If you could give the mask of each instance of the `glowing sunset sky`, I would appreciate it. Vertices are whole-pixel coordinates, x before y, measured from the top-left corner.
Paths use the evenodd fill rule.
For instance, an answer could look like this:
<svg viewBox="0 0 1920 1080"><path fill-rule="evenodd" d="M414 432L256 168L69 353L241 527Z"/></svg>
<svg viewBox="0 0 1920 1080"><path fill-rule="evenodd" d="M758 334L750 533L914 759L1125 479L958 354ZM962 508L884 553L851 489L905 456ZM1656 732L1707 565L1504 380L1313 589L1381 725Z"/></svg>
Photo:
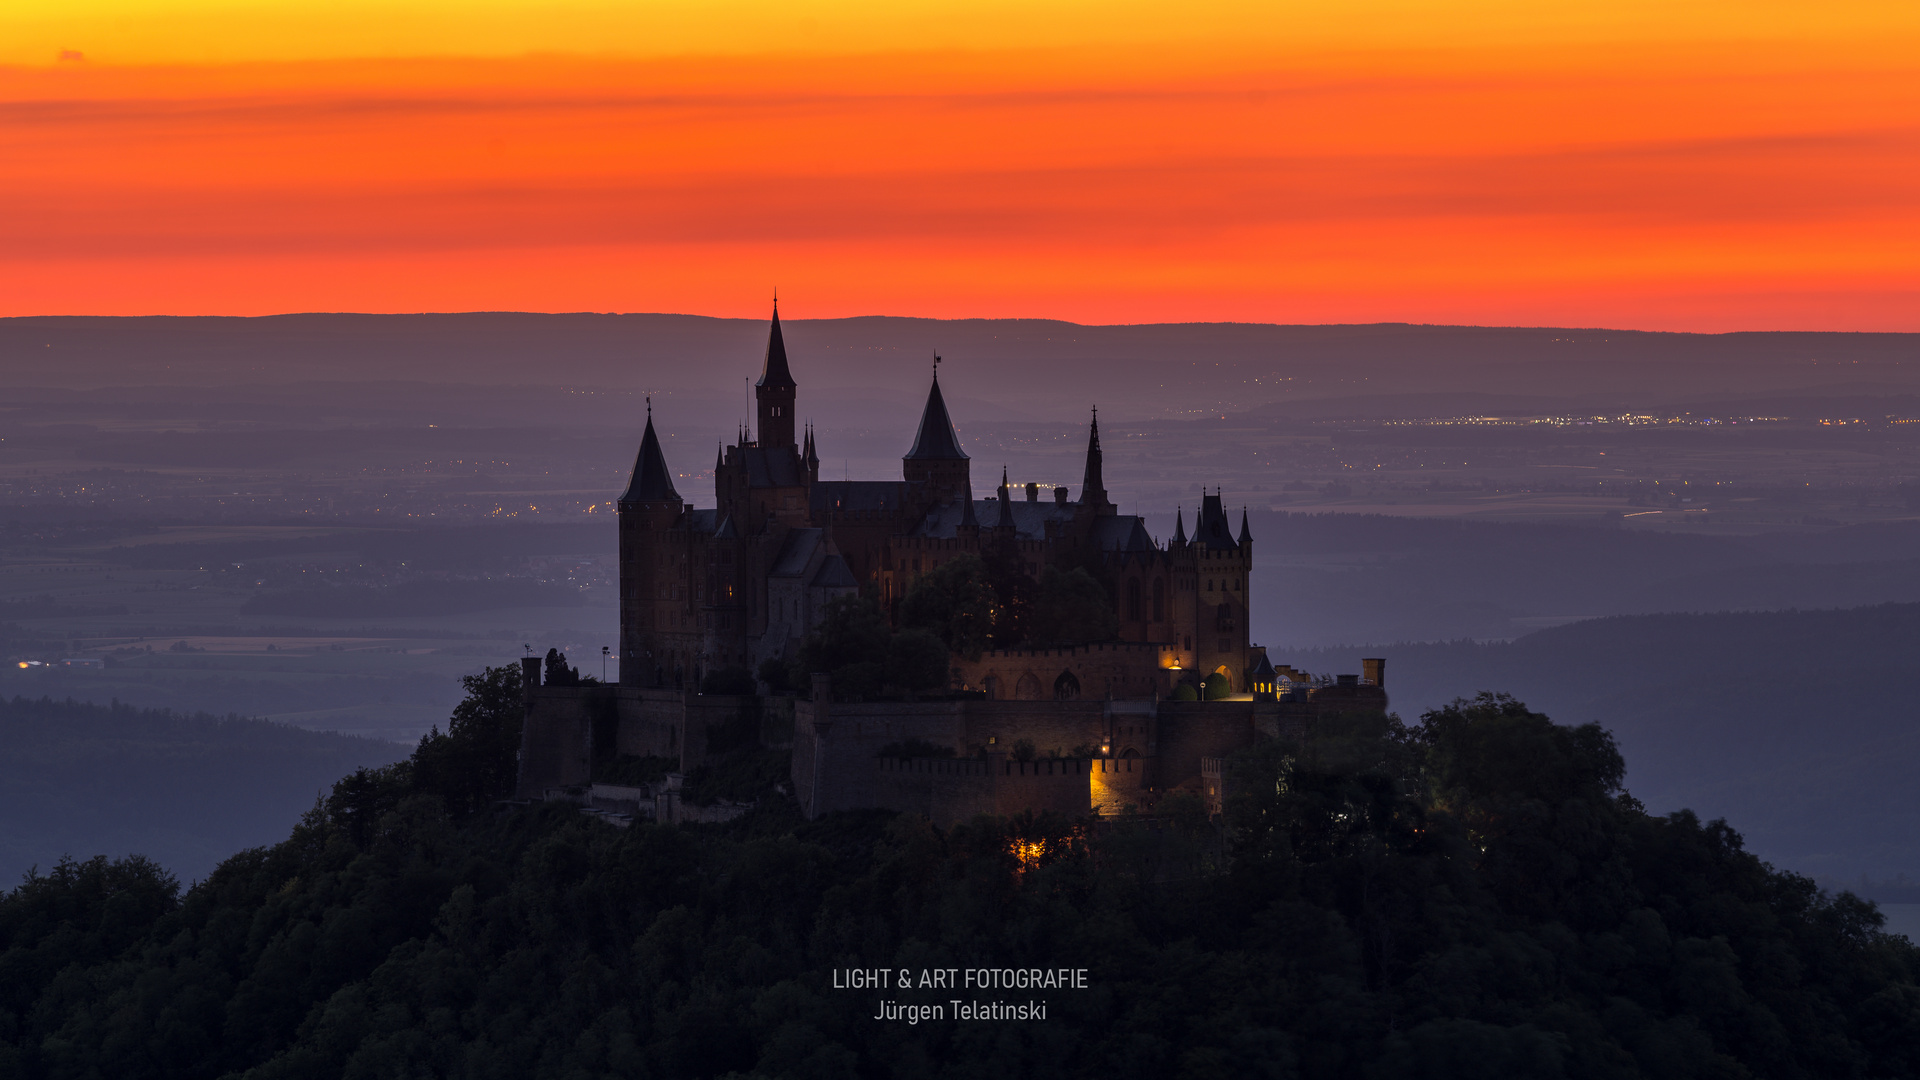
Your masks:
<svg viewBox="0 0 1920 1080"><path fill-rule="evenodd" d="M1052 316L1087 321L1469 322L1710 329L1920 329L1920 3L1701 1L1551 5L1486 0L1166 5L1131 3L629 3L9 0L0 14L0 314L260 313L314 310L623 310L760 316L775 284L794 315Z"/></svg>

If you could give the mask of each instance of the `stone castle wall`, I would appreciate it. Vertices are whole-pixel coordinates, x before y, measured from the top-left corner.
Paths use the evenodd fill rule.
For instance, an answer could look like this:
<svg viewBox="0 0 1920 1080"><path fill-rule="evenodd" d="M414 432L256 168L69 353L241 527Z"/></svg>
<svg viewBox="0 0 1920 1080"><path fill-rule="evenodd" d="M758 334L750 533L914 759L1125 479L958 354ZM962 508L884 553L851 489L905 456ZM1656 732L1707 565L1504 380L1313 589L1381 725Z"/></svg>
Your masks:
<svg viewBox="0 0 1920 1080"><path fill-rule="evenodd" d="M1098 699L1106 697L1139 698L1170 695L1177 673L1167 668L1179 655L1171 646L1148 643L1116 642L1055 649L994 650L983 653L978 660L954 659L953 669L961 689L985 691L993 700L1056 701L1056 685L1064 674L1070 674L1077 689L1072 697Z"/></svg>
<svg viewBox="0 0 1920 1080"><path fill-rule="evenodd" d="M541 687L536 664L529 663L518 794L526 799L590 783L594 764L620 754L676 758L682 773L737 750L791 746L793 792L808 818L838 810L878 807L911 810L948 823L979 813L1011 814L1025 809L1117 813L1130 806L1144 811L1171 788L1202 786L1201 761L1226 756L1262 737L1298 737L1320 718L1345 712L1385 710L1385 690L1367 685L1317 689L1306 701L987 700L839 703L822 691L814 701L709 695L621 686ZM878 751L912 739L951 749L955 758L913 759L947 765L887 766ZM975 776L967 762L1000 761L999 774ZM1020 741L1031 743L1036 757L1025 764L1012 759ZM1061 773L1076 761L1082 773ZM1090 757L1104 747L1110 756Z"/></svg>

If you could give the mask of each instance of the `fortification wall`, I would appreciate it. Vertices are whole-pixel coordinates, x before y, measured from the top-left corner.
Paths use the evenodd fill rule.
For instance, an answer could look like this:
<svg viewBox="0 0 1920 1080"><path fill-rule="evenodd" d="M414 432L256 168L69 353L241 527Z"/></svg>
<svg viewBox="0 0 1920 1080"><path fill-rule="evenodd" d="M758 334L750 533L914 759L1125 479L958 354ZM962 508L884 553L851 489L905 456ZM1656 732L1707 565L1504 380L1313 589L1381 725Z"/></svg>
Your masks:
<svg viewBox="0 0 1920 1080"><path fill-rule="evenodd" d="M1061 813L1077 817L1086 815L1091 809L1090 783L1091 761L1083 758L1039 759L1023 762L992 755L988 760L990 778L994 784L994 813L1003 816L1018 814L1024 811Z"/></svg>
<svg viewBox="0 0 1920 1080"><path fill-rule="evenodd" d="M1176 655L1171 646L1148 643L1116 642L1056 649L1000 650L986 652L976 661L956 659L953 665L963 689L984 691L995 701L1056 701L1056 687L1063 675L1070 675L1071 698L1101 699L1110 695L1117 698L1146 698L1171 693L1172 681L1167 667Z"/></svg>
<svg viewBox="0 0 1920 1080"><path fill-rule="evenodd" d="M1222 757L1251 743L1256 736L1255 714L1264 703L1247 701L1183 702L1163 701L1159 704L1157 724L1156 786L1163 791L1189 781L1199 782L1203 757Z"/></svg>
<svg viewBox="0 0 1920 1080"><path fill-rule="evenodd" d="M1098 748L1106 738L1105 702L1098 700L1054 701L974 701L963 702L965 727L955 751L965 756L987 749L1011 753L1019 739L1030 740L1039 756L1065 756L1078 747Z"/></svg>
<svg viewBox="0 0 1920 1080"><path fill-rule="evenodd" d="M833 810L880 806L873 779L879 750L888 744L917 738L965 754L966 702L918 702L830 703L822 693L813 700L794 703L792 776L798 801L810 818Z"/></svg>
<svg viewBox="0 0 1920 1080"><path fill-rule="evenodd" d="M678 758L682 753L686 695L681 691L617 687L615 700L618 719L613 752L618 755Z"/></svg>
<svg viewBox="0 0 1920 1080"><path fill-rule="evenodd" d="M899 811L918 813L944 828L982 814L1009 816L1025 812L1052 812L1078 817L1086 814L1090 808L1089 783L1094 764L1086 759L1050 759L1020 762L996 753L985 758L956 759L934 758L902 759L882 758L873 763L876 805Z"/></svg>
<svg viewBox="0 0 1920 1080"><path fill-rule="evenodd" d="M546 789L585 785L591 782L595 719L602 709L600 687L564 688L531 687L525 692L525 709L516 796L522 798L541 798Z"/></svg>
<svg viewBox="0 0 1920 1080"><path fill-rule="evenodd" d="M982 759L945 759L941 758L887 759L875 761L875 794L880 806L903 812L916 813L943 827L995 810L994 785L987 760Z"/></svg>
<svg viewBox="0 0 1920 1080"><path fill-rule="evenodd" d="M1093 810L1104 816L1123 814L1130 809L1143 812L1151 808L1154 798L1151 776L1154 758L1104 758L1090 762L1089 795Z"/></svg>

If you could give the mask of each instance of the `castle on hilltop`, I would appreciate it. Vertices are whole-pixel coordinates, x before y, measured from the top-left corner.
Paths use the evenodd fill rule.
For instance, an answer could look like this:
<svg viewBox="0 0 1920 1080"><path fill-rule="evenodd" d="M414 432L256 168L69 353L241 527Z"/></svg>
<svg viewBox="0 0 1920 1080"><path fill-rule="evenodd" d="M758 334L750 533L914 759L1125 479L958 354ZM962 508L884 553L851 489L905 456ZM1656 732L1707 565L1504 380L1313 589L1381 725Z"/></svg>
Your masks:
<svg viewBox="0 0 1920 1080"><path fill-rule="evenodd" d="M1182 513L1164 545L1135 516L1120 514L1106 492L1097 412L1091 419L1078 499L1068 485L1010 484L1005 469L991 498L975 499L971 466L934 375L898 480L822 480L815 431L797 423L798 392L776 310L755 392L757 423L715 457L713 508L693 508L680 493L653 424L651 403L629 485L618 500L620 678L616 686L542 684L539 660L525 661L527 712L518 789L526 798L593 789L596 764L626 755L675 759L684 771L747 746L792 749L792 792L809 815L870 805L915 810L945 823L977 813L1048 809L1079 813L1149 807L1167 790L1190 788L1217 803L1223 792L1222 756L1245 744L1335 712L1385 710L1384 660L1366 660L1364 675L1316 678L1273 663L1248 638L1253 541L1244 509L1236 534L1218 491L1204 495L1190 536ZM834 599L864 593L896 628L914 583L949 562L968 556L1037 588L1049 571L1086 570L1102 584L1118 630L1100 640L985 649L977 657L950 652L946 691L903 701L838 701L828 675L815 673L807 693L700 693L715 671L758 672L767 660L791 663Z"/></svg>
<svg viewBox="0 0 1920 1080"><path fill-rule="evenodd" d="M1205 495L1190 538L1181 519L1169 544L1156 543L1138 516L1120 514L1106 493L1097 413L1090 424L1084 470L1077 500L1067 485L1009 484L1004 471L994 497L975 500L969 457L962 447L935 375L898 480L821 480L815 434L796 425L797 388L776 310L756 391L757 439L745 432L714 461L714 508L697 510L681 497L649 415L629 487L619 499L621 684L654 688L698 685L704 672L731 665L754 669L768 658L789 659L830 599L868 588L893 620L916 577L966 554L1007 562L1036 583L1048 566L1095 565L1114 587L1119 641L1136 645L1127 664L1087 675L1067 670L1039 672L1012 665L962 664L958 687L998 698L1051 699L1107 692L1144 693L1218 673L1247 693L1260 657L1250 655L1247 619L1253 542L1244 510L1236 536L1218 493Z"/></svg>

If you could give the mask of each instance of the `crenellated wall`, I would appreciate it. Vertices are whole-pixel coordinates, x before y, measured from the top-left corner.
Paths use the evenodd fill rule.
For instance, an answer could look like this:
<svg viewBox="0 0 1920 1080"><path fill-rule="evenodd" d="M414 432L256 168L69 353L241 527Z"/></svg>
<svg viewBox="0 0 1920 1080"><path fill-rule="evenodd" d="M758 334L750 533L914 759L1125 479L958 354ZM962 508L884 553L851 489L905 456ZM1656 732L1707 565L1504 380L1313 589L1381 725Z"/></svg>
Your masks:
<svg viewBox="0 0 1920 1080"><path fill-rule="evenodd" d="M994 650L983 653L978 660L953 659L953 669L960 689L985 691L992 700L1054 701L1060 698L1056 688L1071 688L1068 699L1145 698L1170 694L1178 672L1168 669L1178 656L1171 646L1150 643L1114 642L1053 649Z"/></svg>
<svg viewBox="0 0 1920 1080"><path fill-rule="evenodd" d="M1260 738L1300 736L1320 718L1345 712L1385 710L1387 697L1380 687L1345 683L1318 689L1303 701L1041 700L962 700L834 703L825 676L816 677L814 701L709 695L623 686L541 687L536 662L529 664L518 793L529 798L590 783L594 762L619 754L676 758L684 772L735 750L791 747L793 792L806 816L871 806L911 810L948 823L979 813L1012 814L1023 810L1110 813L1149 808L1169 788L1202 786L1202 759L1224 757ZM912 739L953 750L955 757L911 759L912 765L886 765L881 748ZM1014 760L1022 742L1031 744L1034 757L1026 763Z"/></svg>

